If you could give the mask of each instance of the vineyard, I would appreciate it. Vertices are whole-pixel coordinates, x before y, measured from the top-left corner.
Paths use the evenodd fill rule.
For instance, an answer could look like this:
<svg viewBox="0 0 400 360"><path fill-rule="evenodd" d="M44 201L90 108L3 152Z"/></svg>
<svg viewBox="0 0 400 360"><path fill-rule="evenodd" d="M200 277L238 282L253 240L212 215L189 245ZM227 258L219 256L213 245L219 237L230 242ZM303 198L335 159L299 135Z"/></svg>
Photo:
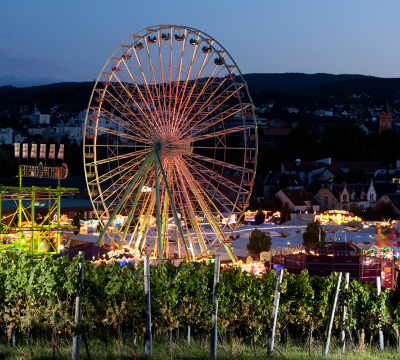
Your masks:
<svg viewBox="0 0 400 360"><path fill-rule="evenodd" d="M63 256L55 260L48 258L36 261L26 253L3 252L0 256L0 291L2 345L8 345L16 328L25 346L42 337L49 338L57 349L64 340L71 340L74 334L81 334L86 339L100 339L107 346L120 337L137 337L137 348L141 346L145 331L145 305L143 265L128 265L122 268L115 262L97 266L86 260L84 270L81 325L77 326L74 319L76 294L79 286L78 275L79 256L72 261ZM206 342L210 335L213 295L214 265L196 262L182 263L177 268L169 262L150 267L151 312L153 339L166 338L171 341L180 335L186 339L188 326L191 330L192 341ZM220 344L224 347L234 339L250 344L254 349L266 347L271 323L277 277L273 270L259 277L236 268L228 268L221 271L218 288L218 330ZM331 307L337 274L327 277L310 277L304 270L299 277L284 273L276 330L276 334L282 342L294 339L309 349L324 338ZM400 290L383 290L379 296L371 283L361 284L353 280L347 289L341 284L337 310L335 314L332 333L332 341L340 342L342 307L347 304L347 312L344 325L349 334L347 351L351 352L354 346L377 344L378 328L383 330L386 345L399 348L400 304Z"/></svg>

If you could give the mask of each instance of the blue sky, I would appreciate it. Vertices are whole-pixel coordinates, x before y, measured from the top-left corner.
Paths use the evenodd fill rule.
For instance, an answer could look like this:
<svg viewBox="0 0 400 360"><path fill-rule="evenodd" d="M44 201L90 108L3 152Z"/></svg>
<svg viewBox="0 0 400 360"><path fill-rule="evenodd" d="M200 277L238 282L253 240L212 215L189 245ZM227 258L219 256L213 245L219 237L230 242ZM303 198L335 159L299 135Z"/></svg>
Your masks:
<svg viewBox="0 0 400 360"><path fill-rule="evenodd" d="M65 81L90 81L95 79L114 50L132 34L148 26L159 24L187 25L203 31L218 40L230 53L243 73L278 73L291 72L347 74L361 74L385 77L400 77L400 20L400 0L375 1L369 0L191 0L140 0L103 1L75 0L15 0L2 2L0 28L0 85L26 86Z"/></svg>

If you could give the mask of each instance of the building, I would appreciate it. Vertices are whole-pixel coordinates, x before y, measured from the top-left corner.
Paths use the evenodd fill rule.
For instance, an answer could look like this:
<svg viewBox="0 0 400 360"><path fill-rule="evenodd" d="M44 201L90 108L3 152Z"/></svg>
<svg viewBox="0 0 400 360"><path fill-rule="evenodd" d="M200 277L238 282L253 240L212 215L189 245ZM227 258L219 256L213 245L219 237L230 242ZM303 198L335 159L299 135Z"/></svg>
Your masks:
<svg viewBox="0 0 400 360"><path fill-rule="evenodd" d="M395 175L396 170L400 170L400 161L396 163L396 169L393 166L382 165L378 162L356 162L332 161L331 158L326 158L310 162L303 162L299 159L290 162L281 162L281 172L284 172L292 174L298 174L305 185L309 185L314 179L327 179L332 176L334 177L343 176L344 179L353 167L363 168L368 178L374 178L381 174L391 174Z"/></svg>
<svg viewBox="0 0 400 360"><path fill-rule="evenodd" d="M331 158L324 159L318 160L314 162L301 162L300 158L290 162L281 162L281 173L295 174L299 175L300 179L307 185L311 183L313 177L317 175L322 175L327 166L331 164Z"/></svg>
<svg viewBox="0 0 400 360"><path fill-rule="evenodd" d="M274 173L270 172L267 176L264 182L264 197L268 197L274 195L278 190L282 188L287 189L303 189L304 185L299 176L296 174Z"/></svg>
<svg viewBox="0 0 400 360"><path fill-rule="evenodd" d="M321 207L330 210L344 210L348 211L353 207L357 207L364 209L372 207L376 204L378 196L373 183L372 178L369 185L355 184L333 184L330 181L328 186L326 182L315 195L315 199L317 200Z"/></svg>
<svg viewBox="0 0 400 360"><path fill-rule="evenodd" d="M9 144L9 145L13 144L13 129L11 128L4 128L0 129L0 144Z"/></svg>
<svg viewBox="0 0 400 360"><path fill-rule="evenodd" d="M380 118L380 122L379 133L381 134L382 131L386 130L390 130L393 128L392 119L392 113L390 110L388 102L387 103L386 108L387 106L387 112L383 111L379 114Z"/></svg>
<svg viewBox="0 0 400 360"><path fill-rule="evenodd" d="M277 128L268 127L262 129L262 133L260 135L260 140L262 143L272 145L276 143L284 141L291 130L290 128Z"/></svg>
<svg viewBox="0 0 400 360"><path fill-rule="evenodd" d="M298 211L320 211L320 205L314 197L307 190L303 189L282 189L277 192L276 196L282 201L283 205L287 206L291 212Z"/></svg>

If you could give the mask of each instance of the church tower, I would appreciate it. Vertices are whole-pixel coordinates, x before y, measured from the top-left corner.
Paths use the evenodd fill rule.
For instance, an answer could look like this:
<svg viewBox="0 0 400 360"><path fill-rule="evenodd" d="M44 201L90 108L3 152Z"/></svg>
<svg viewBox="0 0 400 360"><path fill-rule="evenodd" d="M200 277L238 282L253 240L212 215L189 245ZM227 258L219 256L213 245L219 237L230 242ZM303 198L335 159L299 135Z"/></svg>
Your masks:
<svg viewBox="0 0 400 360"><path fill-rule="evenodd" d="M380 125L379 132L381 135L382 130L388 130L392 129L392 113L389 108L388 101L387 104L387 112L384 111L380 113Z"/></svg>

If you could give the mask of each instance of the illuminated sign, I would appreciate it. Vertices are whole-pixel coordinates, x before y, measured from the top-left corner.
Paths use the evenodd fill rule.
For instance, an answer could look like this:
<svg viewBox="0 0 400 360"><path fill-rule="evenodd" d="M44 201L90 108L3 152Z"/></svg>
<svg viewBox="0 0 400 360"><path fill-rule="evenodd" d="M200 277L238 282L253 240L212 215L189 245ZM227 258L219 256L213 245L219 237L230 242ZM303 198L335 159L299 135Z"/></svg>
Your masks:
<svg viewBox="0 0 400 360"><path fill-rule="evenodd" d="M129 248L124 248L126 249L118 250L112 250L107 253L107 256L110 258L114 257L118 257L122 255L126 255L128 254L136 256L139 256L140 254L138 250L133 249Z"/></svg>
<svg viewBox="0 0 400 360"><path fill-rule="evenodd" d="M356 221L361 222L363 218L356 216L348 211L344 210L328 210L330 211L325 211L324 214L317 215L315 219L315 220L319 220L321 222L327 222L331 221L336 222L345 222Z"/></svg>

